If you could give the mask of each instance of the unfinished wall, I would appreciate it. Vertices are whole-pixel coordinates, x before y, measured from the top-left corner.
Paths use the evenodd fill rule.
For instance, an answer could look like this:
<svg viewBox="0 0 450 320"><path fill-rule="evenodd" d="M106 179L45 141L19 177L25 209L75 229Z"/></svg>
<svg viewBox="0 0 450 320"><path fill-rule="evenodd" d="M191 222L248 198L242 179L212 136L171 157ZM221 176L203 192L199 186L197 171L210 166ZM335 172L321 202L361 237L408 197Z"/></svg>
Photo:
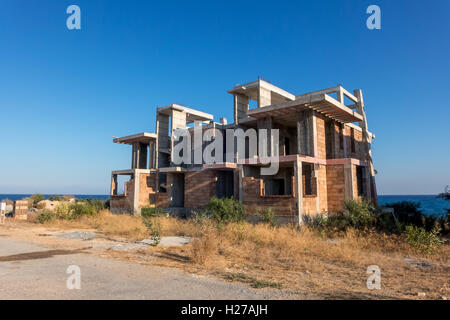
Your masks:
<svg viewBox="0 0 450 320"><path fill-rule="evenodd" d="M185 175L185 207L192 209L200 208L204 208L209 201L211 197L216 196L216 175L215 170L201 170L203 171L186 172Z"/></svg>
<svg viewBox="0 0 450 320"><path fill-rule="evenodd" d="M156 181L157 175L155 171L150 173L140 173L139 190L139 207L152 206L156 206Z"/></svg>
<svg viewBox="0 0 450 320"><path fill-rule="evenodd" d="M264 209L271 208L275 214L282 216L293 216L295 209L295 201L294 196L290 195L284 196L262 196L262 179L251 177L243 177L243 205L245 209L248 214L255 214L259 211Z"/></svg>
<svg viewBox="0 0 450 320"><path fill-rule="evenodd" d="M157 192L155 196L156 200L156 207L164 208L168 208L169 206L169 199L168 192Z"/></svg>
<svg viewBox="0 0 450 320"><path fill-rule="evenodd" d="M133 213L134 209L133 207L134 191L134 178L129 179L131 180L125 182L124 195L112 195L110 203L110 209L112 213Z"/></svg>
<svg viewBox="0 0 450 320"><path fill-rule="evenodd" d="M327 191L328 213L336 213L342 211L344 203L345 192L344 173L344 165L327 165L326 168Z"/></svg>

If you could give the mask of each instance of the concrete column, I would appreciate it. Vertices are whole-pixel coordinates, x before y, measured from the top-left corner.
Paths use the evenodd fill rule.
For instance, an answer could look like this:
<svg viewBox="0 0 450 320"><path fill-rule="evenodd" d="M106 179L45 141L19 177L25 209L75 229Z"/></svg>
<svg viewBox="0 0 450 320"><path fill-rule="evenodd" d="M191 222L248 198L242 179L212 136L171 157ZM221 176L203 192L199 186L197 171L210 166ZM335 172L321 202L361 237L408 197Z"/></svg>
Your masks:
<svg viewBox="0 0 450 320"><path fill-rule="evenodd" d="M242 205L244 198L243 183L244 173L244 169L243 165L241 165L238 167L239 173L239 201Z"/></svg>
<svg viewBox="0 0 450 320"><path fill-rule="evenodd" d="M265 88L262 88L261 85L259 85L258 90L258 95L257 99L258 107L259 108L267 106L272 105L271 92L271 91Z"/></svg>
<svg viewBox="0 0 450 320"><path fill-rule="evenodd" d="M371 191L370 198L372 198L372 193L374 196L374 201L377 202L377 196L375 178L375 171L373 165L371 147L372 138L369 134L366 115L365 113L363 95L362 90L358 89L354 90L354 94L358 101L356 104L356 111L363 116L363 120L359 122L359 126L362 128L363 134L363 144L365 145L365 149L368 163L370 176L369 183L373 189L373 191Z"/></svg>
<svg viewBox="0 0 450 320"><path fill-rule="evenodd" d="M370 175L370 170L368 166L367 166L365 167L364 168L364 181L365 191L364 191L366 199L371 199L372 190Z"/></svg>
<svg viewBox="0 0 450 320"><path fill-rule="evenodd" d="M111 181L111 188L110 195L115 195L117 194L118 182L117 176L116 174L112 174Z"/></svg>
<svg viewBox="0 0 450 320"><path fill-rule="evenodd" d="M312 175L315 179L316 183L315 189L316 187L316 214L320 214L320 199L319 184L319 164L314 164L314 167Z"/></svg>
<svg viewBox="0 0 450 320"><path fill-rule="evenodd" d="M234 94L234 120L235 124L238 124L240 119L244 118L247 114L249 109L249 98L246 96L239 94Z"/></svg>
<svg viewBox="0 0 450 320"><path fill-rule="evenodd" d="M132 147L132 159L131 168L133 169L137 168L137 157L138 149L136 144L133 144Z"/></svg>
<svg viewBox="0 0 450 320"><path fill-rule="evenodd" d="M318 157L318 150L317 133L316 112L314 111L312 111L311 119L312 123L312 139L310 140L312 143L311 149L312 153L311 156L314 157Z"/></svg>
<svg viewBox="0 0 450 320"><path fill-rule="evenodd" d="M354 198L354 189L352 165L351 162L344 164L344 199L347 200L353 200Z"/></svg>
<svg viewBox="0 0 450 320"><path fill-rule="evenodd" d="M140 191L140 174L139 170L134 170L134 173L132 177L134 177L134 181L133 205L132 204L133 210L133 214L135 215L139 215L140 213L139 201Z"/></svg>
<svg viewBox="0 0 450 320"><path fill-rule="evenodd" d="M295 194L296 212L295 214L299 225L302 225L303 221L303 216L304 212L303 205L303 194L302 163L299 159L298 156L296 160L294 163L294 175L295 179L294 183L295 191L294 189Z"/></svg>

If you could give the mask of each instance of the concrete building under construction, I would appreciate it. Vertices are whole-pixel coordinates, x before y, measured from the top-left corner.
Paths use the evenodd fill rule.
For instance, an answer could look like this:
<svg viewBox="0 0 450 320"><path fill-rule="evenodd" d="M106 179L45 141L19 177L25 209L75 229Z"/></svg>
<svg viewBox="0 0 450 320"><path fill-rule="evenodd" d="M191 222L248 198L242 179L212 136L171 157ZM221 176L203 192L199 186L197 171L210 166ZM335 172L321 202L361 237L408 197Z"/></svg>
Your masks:
<svg viewBox="0 0 450 320"><path fill-rule="evenodd" d="M229 123L223 118L215 123L212 115L180 105L174 104L156 109L156 133L141 133L114 139L115 143L132 145L131 169L113 171L111 185L111 212L116 213L131 213L138 214L143 207L161 207L173 212L188 212L204 208L212 196L231 197L241 202L249 215L270 207L278 216L290 221L301 223L305 217L321 213L334 213L342 211L345 200L363 198L377 202L377 197L371 151L371 143L374 135L368 131L362 91L358 89L351 93L339 85L335 87L297 95L290 93L262 79L237 86L227 92L234 97L234 123ZM187 163L177 164L173 162L176 143L172 138L177 129L186 129L190 134L196 130L206 131L212 128L227 140L226 129L241 129L246 130L251 129L278 129L278 144L269 138L264 144L267 148L267 156L278 161L279 170L273 175L261 175L260 167L268 166L264 159L249 153L250 148L248 140L245 146L245 155L239 154L236 148L231 151L223 147L223 161L212 163ZM119 190L118 177L124 175L129 178ZM207 148L208 142L202 141L202 148ZM262 147L258 140L258 148Z"/></svg>

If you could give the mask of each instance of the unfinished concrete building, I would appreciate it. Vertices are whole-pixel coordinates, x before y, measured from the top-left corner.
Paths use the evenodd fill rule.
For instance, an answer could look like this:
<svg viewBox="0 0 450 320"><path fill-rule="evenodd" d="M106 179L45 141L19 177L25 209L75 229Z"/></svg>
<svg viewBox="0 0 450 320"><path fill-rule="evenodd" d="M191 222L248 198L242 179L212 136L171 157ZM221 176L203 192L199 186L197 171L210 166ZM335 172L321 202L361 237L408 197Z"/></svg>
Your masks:
<svg viewBox="0 0 450 320"><path fill-rule="evenodd" d="M335 87L298 95L290 93L262 79L236 86L228 92L234 97L234 123L229 124L223 117L219 123L214 122L211 114L174 104L156 110L156 133L142 133L114 139L115 143L132 145L131 169L112 171L111 192L111 212L139 214L141 207L162 207L174 212L187 212L204 208L211 197L232 197L244 204L247 214L254 214L263 209L270 208L280 217L284 217L286 221L302 222L306 216L324 213L330 214L342 211L345 200L364 198L377 202L377 197L371 151L371 143L374 135L368 130L362 91L358 89L351 93L339 85ZM239 155L236 148L232 149L232 153L223 147L223 161L212 163L186 163L175 165L173 161L175 142L171 138L177 129L186 129L191 133L196 129L207 130L212 128L223 133L224 145L228 143L226 129L278 129L278 145L271 139L267 139L267 157L276 157L280 170L274 175L261 175L260 168L268 164L259 157L249 154L249 142L246 141L245 155ZM124 184L123 191L118 193L118 178L122 174L130 177ZM202 141L202 149L207 148L208 142Z"/></svg>

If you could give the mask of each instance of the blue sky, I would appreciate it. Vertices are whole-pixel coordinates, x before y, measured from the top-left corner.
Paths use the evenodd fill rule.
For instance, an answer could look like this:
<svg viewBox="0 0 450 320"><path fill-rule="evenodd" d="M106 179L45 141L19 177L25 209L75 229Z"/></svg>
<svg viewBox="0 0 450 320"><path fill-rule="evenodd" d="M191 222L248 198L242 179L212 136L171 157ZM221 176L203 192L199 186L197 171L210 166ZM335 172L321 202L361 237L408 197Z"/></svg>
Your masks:
<svg viewBox="0 0 450 320"><path fill-rule="evenodd" d="M450 73L450 0L418 1L278 1L274 2L254 1L117 1L77 0L31 1L3 0L0 12L0 193L62 193L107 194L109 187L111 170L130 168L130 146L112 144L111 137L155 130L155 107L176 102L214 114L217 120L222 115L232 120L232 96L225 92L236 84L254 80L259 76L293 93L297 94L341 84L350 91L360 87L363 91L370 130L376 134L373 149L379 194L429 194L441 192L450 181L450 150L448 140ZM66 8L73 3L81 7L81 30L68 30ZM366 8L373 3L381 7L381 30L368 30Z"/></svg>

